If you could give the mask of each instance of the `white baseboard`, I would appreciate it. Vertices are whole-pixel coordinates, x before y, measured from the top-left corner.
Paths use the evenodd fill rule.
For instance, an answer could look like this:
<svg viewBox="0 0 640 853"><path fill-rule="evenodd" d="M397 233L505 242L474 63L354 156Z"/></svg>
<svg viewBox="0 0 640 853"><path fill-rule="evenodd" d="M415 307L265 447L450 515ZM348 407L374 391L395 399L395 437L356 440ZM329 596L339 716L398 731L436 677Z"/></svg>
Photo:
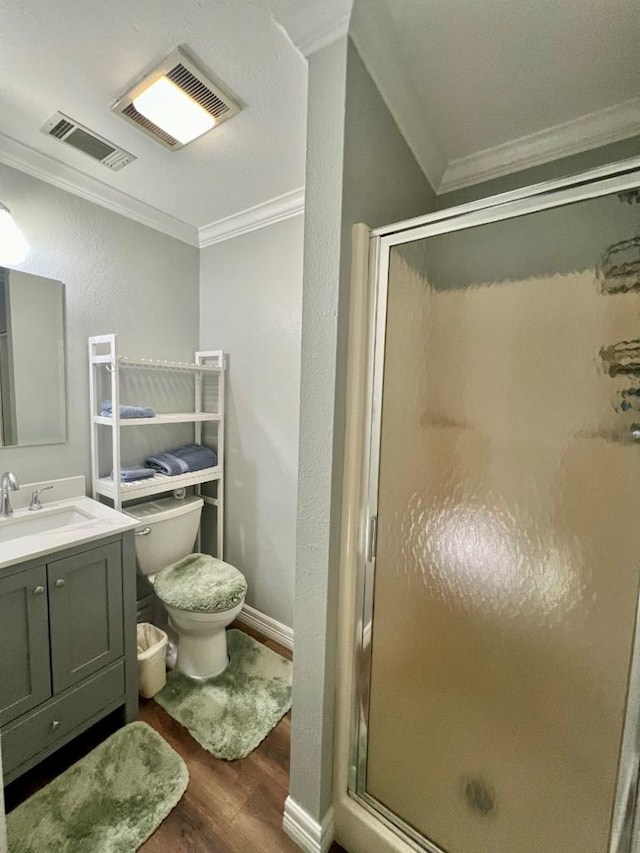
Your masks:
<svg viewBox="0 0 640 853"><path fill-rule="evenodd" d="M333 808L329 809L320 824L314 820L308 812L299 805L289 796L285 803L283 823L283 828L286 834L306 853L327 853L334 839L334 827Z"/></svg>
<svg viewBox="0 0 640 853"><path fill-rule="evenodd" d="M242 609L237 619L241 622L259 631L267 637L277 642L289 650L293 650L293 629L253 608L245 604Z"/></svg>

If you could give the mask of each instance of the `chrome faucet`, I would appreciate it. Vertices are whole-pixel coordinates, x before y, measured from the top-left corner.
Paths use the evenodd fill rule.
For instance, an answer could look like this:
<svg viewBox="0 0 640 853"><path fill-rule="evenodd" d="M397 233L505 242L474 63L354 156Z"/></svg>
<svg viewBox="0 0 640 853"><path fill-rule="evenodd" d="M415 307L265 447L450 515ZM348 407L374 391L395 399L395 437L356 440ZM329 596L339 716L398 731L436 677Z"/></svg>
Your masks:
<svg viewBox="0 0 640 853"><path fill-rule="evenodd" d="M0 484L1 496L0 515L0 519L7 518L13 515L13 510L11 506L9 493L12 491L19 491L19 484L17 478L12 472L5 472L1 475Z"/></svg>

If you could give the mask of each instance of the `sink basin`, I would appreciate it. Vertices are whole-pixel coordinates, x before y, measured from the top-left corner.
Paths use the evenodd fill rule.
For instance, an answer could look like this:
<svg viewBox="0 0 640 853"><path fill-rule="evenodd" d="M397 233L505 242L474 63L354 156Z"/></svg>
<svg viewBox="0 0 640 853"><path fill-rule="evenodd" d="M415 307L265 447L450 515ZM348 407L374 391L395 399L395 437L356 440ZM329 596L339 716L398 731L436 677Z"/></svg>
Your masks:
<svg viewBox="0 0 640 853"><path fill-rule="evenodd" d="M38 559L48 560L50 555L134 530L139 521L85 495L85 478L81 475L56 480L42 481L26 484L18 491L12 493L14 514L6 519L0 519L0 581L3 569L11 568L22 562ZM51 496L58 500L47 500L42 509L33 512L28 509L29 495L34 491L51 485L56 489Z"/></svg>
<svg viewBox="0 0 640 853"><path fill-rule="evenodd" d="M66 506L62 508L49 510L40 510L36 512L23 512L5 519L0 519L0 542L5 542L36 534L60 529L81 523L93 518L90 514L84 512L75 507Z"/></svg>

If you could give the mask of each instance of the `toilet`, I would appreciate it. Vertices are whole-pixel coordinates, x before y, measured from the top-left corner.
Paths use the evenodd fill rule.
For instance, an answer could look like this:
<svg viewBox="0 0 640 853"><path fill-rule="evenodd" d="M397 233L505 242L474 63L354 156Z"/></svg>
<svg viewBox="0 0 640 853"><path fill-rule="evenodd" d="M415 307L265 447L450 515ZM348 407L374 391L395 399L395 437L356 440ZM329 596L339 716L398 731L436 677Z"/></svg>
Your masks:
<svg viewBox="0 0 640 853"><path fill-rule="evenodd" d="M191 678L206 679L222 674L228 663L226 628L239 613L243 605L247 587L245 578L235 567L208 555L191 553L196 539L203 505L202 498L195 496L183 499L167 498L147 502L128 508L127 512L139 521L135 536L138 569L153 585L155 593L167 611L170 625L177 637L176 669Z"/></svg>

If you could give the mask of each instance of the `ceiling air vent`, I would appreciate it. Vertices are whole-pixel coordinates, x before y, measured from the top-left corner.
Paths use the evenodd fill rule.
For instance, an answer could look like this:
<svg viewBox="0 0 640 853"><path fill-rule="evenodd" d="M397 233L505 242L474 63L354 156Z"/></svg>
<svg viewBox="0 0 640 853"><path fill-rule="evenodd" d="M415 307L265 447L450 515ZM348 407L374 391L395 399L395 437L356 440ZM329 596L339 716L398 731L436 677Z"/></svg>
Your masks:
<svg viewBox="0 0 640 853"><path fill-rule="evenodd" d="M183 49L177 48L170 56L115 103L112 110L170 150L178 150L196 138L239 112L240 106L225 92L195 65Z"/></svg>
<svg viewBox="0 0 640 853"><path fill-rule="evenodd" d="M57 112L40 128L41 132L53 137L98 161L113 171L117 171L136 159L134 155L115 145L62 113Z"/></svg>

